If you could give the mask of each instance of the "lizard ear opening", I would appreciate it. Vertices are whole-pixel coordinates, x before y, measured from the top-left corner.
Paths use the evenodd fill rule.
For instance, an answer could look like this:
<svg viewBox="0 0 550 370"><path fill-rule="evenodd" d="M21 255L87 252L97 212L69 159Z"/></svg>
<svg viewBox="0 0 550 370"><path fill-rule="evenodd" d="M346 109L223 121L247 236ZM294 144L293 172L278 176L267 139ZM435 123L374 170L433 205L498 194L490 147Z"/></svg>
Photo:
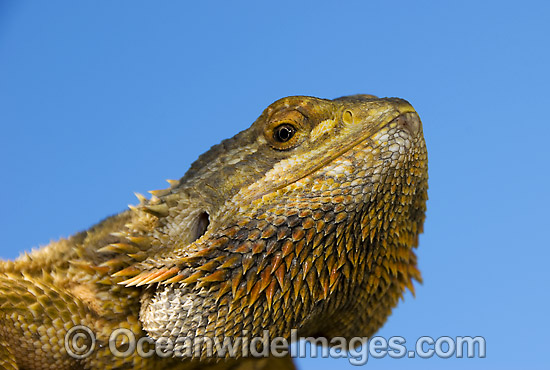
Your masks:
<svg viewBox="0 0 550 370"><path fill-rule="evenodd" d="M191 242L193 242L201 237L206 231L208 227L209 223L209 215L207 212L203 212L201 213L200 213L195 221L191 231L192 235Z"/></svg>

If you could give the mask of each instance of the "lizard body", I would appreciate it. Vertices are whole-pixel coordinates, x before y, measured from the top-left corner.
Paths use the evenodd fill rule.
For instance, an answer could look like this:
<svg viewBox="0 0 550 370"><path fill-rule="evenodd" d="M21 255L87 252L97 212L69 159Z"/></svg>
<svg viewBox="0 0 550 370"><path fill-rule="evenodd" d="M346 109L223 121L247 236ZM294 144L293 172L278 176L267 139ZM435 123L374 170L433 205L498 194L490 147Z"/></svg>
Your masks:
<svg viewBox="0 0 550 370"><path fill-rule="evenodd" d="M215 359L228 356L215 348L212 354L202 341L186 358L142 357L135 353L123 358L114 356L108 344L109 335L116 329L128 329L139 337L173 341L176 350L185 351L184 339L258 337L267 329L269 336L289 339L294 328L300 336L353 338L372 335L385 321L406 288L412 289L412 279L421 280L413 250L422 231L427 195L427 155L419 117L409 103L400 99L358 95L329 100L298 96L280 99L268 107L251 127L202 154L180 181L171 181L170 188L152 192L152 199L140 197L140 204L67 239L61 240L12 261L0 262L0 367L7 369L176 369L259 369L294 368L289 357ZM64 337L74 325L85 325L98 338L93 353L79 360L68 355ZM241 342L237 354L246 347Z"/></svg>

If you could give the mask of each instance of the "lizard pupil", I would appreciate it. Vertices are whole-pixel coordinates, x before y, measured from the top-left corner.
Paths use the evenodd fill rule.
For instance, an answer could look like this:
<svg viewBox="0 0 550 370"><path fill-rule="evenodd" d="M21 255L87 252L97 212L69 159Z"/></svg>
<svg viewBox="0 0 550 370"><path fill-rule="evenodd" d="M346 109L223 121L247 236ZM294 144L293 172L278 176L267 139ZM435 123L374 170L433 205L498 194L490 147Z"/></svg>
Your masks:
<svg viewBox="0 0 550 370"><path fill-rule="evenodd" d="M296 129L291 125L287 124L283 124L276 128L274 135L275 140L279 141L280 142L285 142L289 140L294 136Z"/></svg>

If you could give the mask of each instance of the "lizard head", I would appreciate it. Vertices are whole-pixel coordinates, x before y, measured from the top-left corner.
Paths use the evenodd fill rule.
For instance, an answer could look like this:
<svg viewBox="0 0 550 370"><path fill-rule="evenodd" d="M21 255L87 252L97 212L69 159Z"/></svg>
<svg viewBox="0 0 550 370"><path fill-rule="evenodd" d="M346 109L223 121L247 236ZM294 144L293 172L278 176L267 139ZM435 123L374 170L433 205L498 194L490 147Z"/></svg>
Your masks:
<svg viewBox="0 0 550 370"><path fill-rule="evenodd" d="M134 210L135 215L126 232L126 242L136 247L128 257L130 266L114 275L123 285L144 287L140 319L149 336L172 340L184 353L189 340L207 338L223 341L225 337L259 336L267 329L271 337L280 336L288 339L293 328L302 336L341 337L370 336L381 326L407 287L412 290L412 279L420 280L413 251L422 228L427 197L427 156L420 119L410 104L401 99L356 95L330 100L299 96L283 98L270 105L249 128L213 147L196 161L181 180L173 182L169 189L154 192L152 200L144 199ZM206 346L198 350L187 354L193 357L206 357Z"/></svg>

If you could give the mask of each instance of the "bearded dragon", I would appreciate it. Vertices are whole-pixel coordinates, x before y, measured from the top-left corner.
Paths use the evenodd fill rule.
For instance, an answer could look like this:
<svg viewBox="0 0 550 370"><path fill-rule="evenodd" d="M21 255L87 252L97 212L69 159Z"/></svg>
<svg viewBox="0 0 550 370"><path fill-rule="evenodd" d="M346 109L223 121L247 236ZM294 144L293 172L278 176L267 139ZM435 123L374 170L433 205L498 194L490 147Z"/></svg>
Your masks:
<svg viewBox="0 0 550 370"><path fill-rule="evenodd" d="M418 235L422 232L427 198L427 153L420 119L411 105L403 99L356 95L330 100L301 96L286 97L271 104L250 127L199 156L181 180L171 181L168 189L153 191L150 200L139 194L139 204L67 239L63 239L11 261L0 262L0 367L4 369L263 369L294 369L290 357L251 358L243 355L245 342L236 345L237 354L230 356L215 348L209 350L201 340L185 357L142 356L135 351L121 358L114 355L108 339L116 329L129 330L139 338L171 341L177 350L184 350L183 341L201 339L254 338L267 331L270 338L281 337L290 340L293 328L301 336L333 338L368 337L381 327L406 288L413 290L412 281L421 279L413 249L418 245ZM79 359L66 344L84 348L91 345L91 338L77 338L67 344L67 333L75 326L86 327L94 336L93 351ZM116 346L123 352L130 343L119 338Z"/></svg>

